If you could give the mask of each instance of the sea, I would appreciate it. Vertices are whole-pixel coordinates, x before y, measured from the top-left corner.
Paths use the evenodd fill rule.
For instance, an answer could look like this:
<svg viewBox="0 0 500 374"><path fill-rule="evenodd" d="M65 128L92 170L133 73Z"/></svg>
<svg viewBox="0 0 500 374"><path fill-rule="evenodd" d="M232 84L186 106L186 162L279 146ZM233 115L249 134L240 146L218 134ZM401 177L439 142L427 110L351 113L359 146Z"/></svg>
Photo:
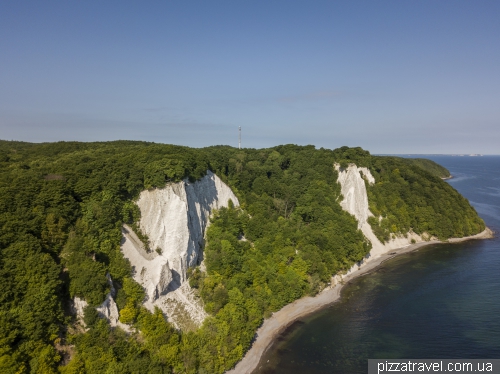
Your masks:
<svg viewBox="0 0 500 374"><path fill-rule="evenodd" d="M411 253L398 256L382 264L377 270L352 281L344 287L339 301L295 322L280 335L264 355L254 374L300 374L367 373L367 359L441 359L500 359L500 156L426 156L419 156L431 159L449 169L453 178L446 181L468 199L489 228L496 232L494 239L468 241L463 243L430 245Z"/></svg>

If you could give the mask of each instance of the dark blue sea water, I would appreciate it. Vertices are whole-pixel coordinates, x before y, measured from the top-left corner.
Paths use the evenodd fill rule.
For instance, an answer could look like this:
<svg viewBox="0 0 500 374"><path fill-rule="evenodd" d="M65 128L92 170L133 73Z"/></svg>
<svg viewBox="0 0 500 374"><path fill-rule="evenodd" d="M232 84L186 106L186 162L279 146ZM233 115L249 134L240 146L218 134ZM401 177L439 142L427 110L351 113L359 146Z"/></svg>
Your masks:
<svg viewBox="0 0 500 374"><path fill-rule="evenodd" d="M471 241L457 244L444 244L428 246L410 254L399 256L385 263L376 271L355 280L344 288L340 301L299 321L286 331L267 352L255 373L261 374L270 373L367 373L367 358L500 358L500 240L497 235L496 239ZM453 176L448 182L468 199L489 227L496 232L500 233L500 156L468 157L436 156L426 156L448 168Z"/></svg>

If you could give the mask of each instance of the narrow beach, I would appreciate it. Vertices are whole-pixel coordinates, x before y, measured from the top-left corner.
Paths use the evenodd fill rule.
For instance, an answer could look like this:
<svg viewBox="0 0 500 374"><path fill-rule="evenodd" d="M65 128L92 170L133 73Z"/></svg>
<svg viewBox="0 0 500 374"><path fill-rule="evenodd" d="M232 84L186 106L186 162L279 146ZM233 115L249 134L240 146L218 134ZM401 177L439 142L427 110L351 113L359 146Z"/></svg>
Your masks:
<svg viewBox="0 0 500 374"><path fill-rule="evenodd" d="M287 305L267 319L263 323L256 333L256 338L252 346L241 361L231 370L225 373L230 374L251 374L258 366L262 356L273 342L277 336L295 321L300 318L335 302L339 299L341 291L344 285L350 281L375 269L382 263L398 255L414 251L422 247L433 244L446 243L456 243L473 239L487 239L493 237L493 233L488 227L482 232L472 236L460 238L452 238L445 241L433 240L409 245L398 249L392 250L376 258L369 258L356 270L350 272L343 278L341 282L332 287L326 289L314 297L305 297Z"/></svg>

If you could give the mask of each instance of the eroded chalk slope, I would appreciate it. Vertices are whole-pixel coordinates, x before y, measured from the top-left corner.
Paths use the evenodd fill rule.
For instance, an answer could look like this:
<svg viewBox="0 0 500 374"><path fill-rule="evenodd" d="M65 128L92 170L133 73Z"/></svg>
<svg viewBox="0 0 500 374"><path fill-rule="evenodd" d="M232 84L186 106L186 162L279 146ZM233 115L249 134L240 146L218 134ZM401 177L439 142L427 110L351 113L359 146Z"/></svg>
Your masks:
<svg viewBox="0 0 500 374"><path fill-rule="evenodd" d="M194 183L186 181L169 184L164 188L143 191L140 195L137 204L141 212L139 227L149 238L150 251L146 250L131 228L124 225L123 234L122 249L124 256L130 260L134 273L132 277L145 288L147 296L145 306L152 311L155 306L159 306L177 327L189 329L199 326L206 316L199 298L191 289L187 281L187 269L201 263L204 237L212 210L227 207L230 199L235 206L239 205L238 199L227 185L211 172L207 170L207 175Z"/></svg>
<svg viewBox="0 0 500 374"><path fill-rule="evenodd" d="M391 250L409 245L413 239L416 242L425 241L422 237L412 232L408 232L406 235L396 236L386 243L382 243L375 235L370 225L367 221L369 217L373 215L369 209L369 204L366 187L366 183L371 184L375 183L375 180L368 168L364 167L358 167L354 164L349 164L348 168L341 168L337 163L335 167L338 172L338 181L341 187L341 192L344 198L340 203L343 209L355 216L358 222L358 227L372 244L372 249L369 255L371 257L377 257Z"/></svg>

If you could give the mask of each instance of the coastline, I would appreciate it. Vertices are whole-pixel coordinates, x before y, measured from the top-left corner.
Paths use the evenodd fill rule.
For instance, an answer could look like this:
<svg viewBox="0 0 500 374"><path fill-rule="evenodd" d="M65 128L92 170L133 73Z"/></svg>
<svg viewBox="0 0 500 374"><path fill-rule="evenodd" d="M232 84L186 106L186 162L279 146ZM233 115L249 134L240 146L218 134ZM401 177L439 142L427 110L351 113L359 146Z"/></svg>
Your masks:
<svg viewBox="0 0 500 374"><path fill-rule="evenodd" d="M258 366L264 354L274 341L276 337L296 320L335 302L340 298L341 291L345 284L358 277L366 274L376 269L384 262L398 255L411 252L428 245L434 244L455 243L477 239L488 239L493 237L493 232L487 226L484 231L478 234L461 238L451 238L445 241L436 240L426 241L408 245L397 249L391 250L375 258L369 258L357 269L349 271L340 281L327 288L314 297L307 296L297 300L274 313L270 318L266 319L256 333L256 338L251 347L240 362L232 369L226 372L228 374L251 374Z"/></svg>

